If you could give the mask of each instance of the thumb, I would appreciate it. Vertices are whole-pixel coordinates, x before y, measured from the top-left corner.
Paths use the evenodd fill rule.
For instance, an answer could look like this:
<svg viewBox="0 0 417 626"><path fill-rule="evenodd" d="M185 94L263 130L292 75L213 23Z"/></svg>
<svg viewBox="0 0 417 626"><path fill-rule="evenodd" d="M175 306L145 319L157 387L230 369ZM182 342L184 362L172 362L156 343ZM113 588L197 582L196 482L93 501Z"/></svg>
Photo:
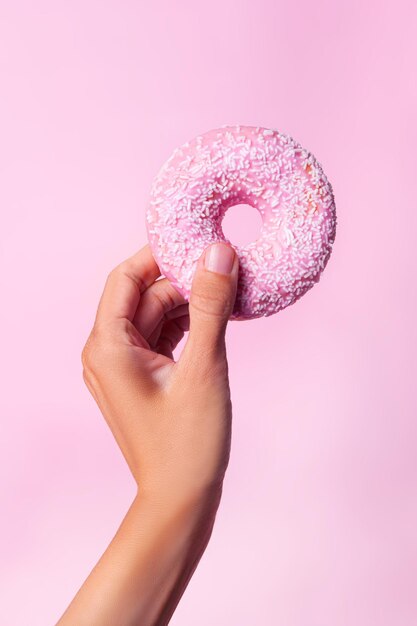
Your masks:
<svg viewBox="0 0 417 626"><path fill-rule="evenodd" d="M204 251L197 263L196 269L194 274L189 302L189 309L190 325L188 339L182 355L186 361L191 360L200 366L205 362L215 360L225 355L225 333L228 320L232 313L236 296L239 263L237 255L232 247L223 241L211 245Z"/></svg>

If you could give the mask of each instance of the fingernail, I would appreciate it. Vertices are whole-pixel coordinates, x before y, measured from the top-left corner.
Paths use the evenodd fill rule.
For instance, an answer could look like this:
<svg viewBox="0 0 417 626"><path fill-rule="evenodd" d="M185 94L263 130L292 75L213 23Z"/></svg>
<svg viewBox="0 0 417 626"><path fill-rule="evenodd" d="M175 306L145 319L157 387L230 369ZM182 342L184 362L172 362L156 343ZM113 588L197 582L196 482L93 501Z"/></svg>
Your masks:
<svg viewBox="0 0 417 626"><path fill-rule="evenodd" d="M205 267L207 270L223 274L230 274L234 263L235 253L232 247L223 243L217 243L210 246L205 255L204 261Z"/></svg>

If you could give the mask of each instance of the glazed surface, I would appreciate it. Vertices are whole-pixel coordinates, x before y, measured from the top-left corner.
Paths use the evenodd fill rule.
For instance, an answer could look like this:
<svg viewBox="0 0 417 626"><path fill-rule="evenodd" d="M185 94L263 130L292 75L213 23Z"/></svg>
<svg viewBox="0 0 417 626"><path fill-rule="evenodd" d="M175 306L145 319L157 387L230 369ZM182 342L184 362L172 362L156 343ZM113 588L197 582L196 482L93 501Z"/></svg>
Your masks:
<svg viewBox="0 0 417 626"><path fill-rule="evenodd" d="M262 227L258 239L243 247L234 246L239 256L240 266L238 290L232 318L249 319L274 314L296 301L317 282L329 258L335 237L336 219L333 192L320 164L313 155L288 136L274 130L259 127L227 126L204 133L176 149L160 170L153 182L146 217L149 242L156 260L162 272L188 300L196 261L209 244L219 241L229 241L224 235L221 225L223 217L229 207L239 204L249 204L258 210L262 218Z"/></svg>

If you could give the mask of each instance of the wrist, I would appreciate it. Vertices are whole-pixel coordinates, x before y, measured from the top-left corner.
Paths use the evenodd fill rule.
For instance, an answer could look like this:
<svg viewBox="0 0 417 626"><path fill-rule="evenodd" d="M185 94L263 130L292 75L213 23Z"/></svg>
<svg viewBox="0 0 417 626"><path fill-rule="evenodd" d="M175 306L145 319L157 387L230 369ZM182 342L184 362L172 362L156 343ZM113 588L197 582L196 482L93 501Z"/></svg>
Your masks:
<svg viewBox="0 0 417 626"><path fill-rule="evenodd" d="M133 542L134 551L143 549L144 541L153 554L149 561L156 563L164 560L171 563L170 569L175 568L182 572L181 579L189 580L210 539L215 521L216 515L221 497L219 490L215 492L195 494L179 498L177 493L175 497L159 492L144 492L139 491L133 503L135 520L134 525L138 530L137 541Z"/></svg>
<svg viewBox="0 0 417 626"><path fill-rule="evenodd" d="M135 587L130 598L136 598L135 621L128 623L155 624L167 624L210 539L221 494L219 490L179 497L157 491L147 491L139 489L127 516L128 528L125 540L126 546L126 558L122 561L128 573L129 585L133 583Z"/></svg>
<svg viewBox="0 0 417 626"><path fill-rule="evenodd" d="M191 529L213 524L221 500L222 490L222 483L204 488L200 488L196 491L176 492L138 487L134 502L134 506L137 510L153 516L162 523L173 524L177 521L180 527Z"/></svg>

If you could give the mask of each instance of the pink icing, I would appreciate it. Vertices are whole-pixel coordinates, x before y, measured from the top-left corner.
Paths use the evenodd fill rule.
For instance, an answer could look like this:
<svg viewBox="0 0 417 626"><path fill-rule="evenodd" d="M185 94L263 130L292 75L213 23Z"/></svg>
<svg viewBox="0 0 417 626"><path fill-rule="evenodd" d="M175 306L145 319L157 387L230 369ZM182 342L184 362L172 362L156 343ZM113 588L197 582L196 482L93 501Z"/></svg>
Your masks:
<svg viewBox="0 0 417 626"><path fill-rule="evenodd" d="M243 247L234 246L239 256L239 275L238 290L232 319L250 319L273 314L292 304L317 282L329 258L335 237L336 219L334 199L332 189L320 165L314 156L289 137L277 131L258 127L238 126L225 126L199 136L175 150L154 179L146 217L149 242L160 269L188 300L196 262L207 245L219 241L227 241L220 224L228 207L239 204L249 204L260 212L263 222L259 238Z"/></svg>

